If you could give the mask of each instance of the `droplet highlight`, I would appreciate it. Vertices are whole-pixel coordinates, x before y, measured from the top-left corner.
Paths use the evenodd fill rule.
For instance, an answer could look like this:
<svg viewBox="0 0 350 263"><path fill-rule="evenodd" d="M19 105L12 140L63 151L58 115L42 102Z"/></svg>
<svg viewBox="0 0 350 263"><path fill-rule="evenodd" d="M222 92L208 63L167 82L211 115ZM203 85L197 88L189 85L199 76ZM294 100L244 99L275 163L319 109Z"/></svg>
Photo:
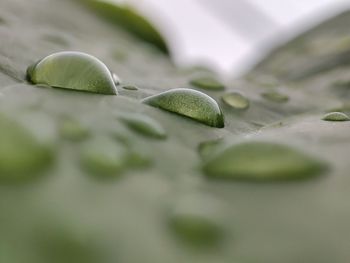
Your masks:
<svg viewBox="0 0 350 263"><path fill-rule="evenodd" d="M332 113L327 113L322 119L326 121L337 121L339 122L348 121L350 120L349 116L344 113L340 112L330 112Z"/></svg>
<svg viewBox="0 0 350 263"><path fill-rule="evenodd" d="M241 94L237 92L232 92L230 93L224 94L222 97L222 101L227 105L235 109L239 110L243 110L248 109L250 104L248 99Z"/></svg>
<svg viewBox="0 0 350 263"><path fill-rule="evenodd" d="M327 168L327 165L323 162L298 150L285 145L275 143L263 142L247 142L245 143L237 144L229 147L218 153L204 164L203 169L208 178L217 179L227 179L250 180L256 181L287 180L294 180L318 176Z"/></svg>
<svg viewBox="0 0 350 263"><path fill-rule="evenodd" d="M106 65L96 58L85 53L68 51L66 52L61 52L52 54L44 58L27 68L27 79L34 84L47 85L52 87L82 91L104 94L115 95L118 93L117 92L112 75Z"/></svg>
<svg viewBox="0 0 350 263"><path fill-rule="evenodd" d="M217 91L224 90L225 88L225 86L215 78L213 77L199 77L201 78L197 78L190 81L190 84L195 87L208 90Z"/></svg>
<svg viewBox="0 0 350 263"><path fill-rule="evenodd" d="M122 122L126 124L130 129L138 133L147 137L150 137L160 139L165 139L167 135L166 136L166 132L162 126L162 125L152 118L148 116L141 114L127 114L119 118Z"/></svg>
<svg viewBox="0 0 350 263"><path fill-rule="evenodd" d="M215 100L207 95L201 92L195 90L189 89L180 88L167 91L147 98L143 100L143 103L171 112L184 116L188 117L196 121L200 122L209 126L220 128L224 127L224 119L223 114L219 106Z"/></svg>
<svg viewBox="0 0 350 263"><path fill-rule="evenodd" d="M116 73L112 73L112 77L115 85L119 85L121 82L121 81L117 74Z"/></svg>

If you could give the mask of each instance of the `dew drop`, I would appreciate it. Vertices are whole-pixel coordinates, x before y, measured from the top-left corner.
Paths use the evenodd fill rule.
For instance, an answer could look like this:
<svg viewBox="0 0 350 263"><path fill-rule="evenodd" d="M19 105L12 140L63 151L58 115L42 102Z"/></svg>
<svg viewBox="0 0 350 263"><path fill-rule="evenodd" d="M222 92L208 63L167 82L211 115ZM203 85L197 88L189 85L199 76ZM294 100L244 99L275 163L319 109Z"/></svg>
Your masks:
<svg viewBox="0 0 350 263"><path fill-rule="evenodd" d="M190 83L192 86L208 90L217 91L223 90L225 87L223 84L213 77L199 77L201 78L197 78L190 81Z"/></svg>
<svg viewBox="0 0 350 263"><path fill-rule="evenodd" d="M59 131L59 132L62 138L73 141L81 141L85 139L89 136L89 132L87 128L81 123L77 120L70 117L64 117L60 124Z"/></svg>
<svg viewBox="0 0 350 263"><path fill-rule="evenodd" d="M23 181L32 178L44 171L52 161L53 157L52 151L37 140L30 131L13 121L0 114L0 181Z"/></svg>
<svg viewBox="0 0 350 263"><path fill-rule="evenodd" d="M106 94L116 95L117 92L112 75L106 65L96 58L90 55L83 53L66 51L68 52L61 52L52 54L48 56L28 67L27 72L27 79L34 84L45 85L60 88Z"/></svg>
<svg viewBox="0 0 350 263"><path fill-rule="evenodd" d="M193 195L185 196L175 204L170 213L168 218L169 226L178 239L190 245L193 245L199 247L206 247L216 245L223 238L223 218L221 208L217 202L211 198L204 198L204 196L197 196Z"/></svg>
<svg viewBox="0 0 350 263"><path fill-rule="evenodd" d="M114 50L112 57L113 55L114 59L120 62L123 62L127 60L128 58L128 53L125 52L121 50L116 50L115 52Z"/></svg>
<svg viewBox="0 0 350 263"><path fill-rule="evenodd" d="M241 94L237 92L231 92L233 93L228 93L222 96L222 100L228 105L235 109L243 110L249 108L249 100Z"/></svg>
<svg viewBox="0 0 350 263"><path fill-rule="evenodd" d="M117 74L116 73L112 73L112 77L115 85L119 85L121 82L121 81Z"/></svg>
<svg viewBox="0 0 350 263"><path fill-rule="evenodd" d="M213 140L202 142L199 144L198 149L199 155L200 155L202 159L207 159L215 153L222 144L223 142L223 141L220 137L220 139Z"/></svg>
<svg viewBox="0 0 350 263"><path fill-rule="evenodd" d="M276 91L270 91L262 93L262 97L270 101L276 102L279 103L284 103L288 101L289 99L289 97L287 95L280 93Z"/></svg>
<svg viewBox="0 0 350 263"><path fill-rule="evenodd" d="M127 161L127 155L125 149L121 146L117 144L112 140L108 138L100 138L100 137L92 140L83 145L80 156L81 164L83 169L89 173L93 175L104 177L115 177L120 175L124 168Z"/></svg>
<svg viewBox="0 0 350 263"><path fill-rule="evenodd" d="M195 90L179 88L171 90L149 97L143 100L143 102L151 106L156 107L171 112L188 117L192 119L205 124L209 126L221 128L224 127L224 118L221 110L216 101L207 95L201 92Z"/></svg>
<svg viewBox="0 0 350 263"><path fill-rule="evenodd" d="M322 119L326 121L348 121L350 120L349 116L344 113L340 112L330 112L332 113L327 113Z"/></svg>
<svg viewBox="0 0 350 263"><path fill-rule="evenodd" d="M133 85L132 85L126 85L122 87L123 89L128 90L135 91L139 89L135 86Z"/></svg>
<svg viewBox="0 0 350 263"><path fill-rule="evenodd" d="M53 34L46 34L42 36L42 39L48 42L64 47L68 47L70 45L68 39L67 39L63 36L61 36Z"/></svg>
<svg viewBox="0 0 350 263"><path fill-rule="evenodd" d="M149 155L140 151L135 149L136 150L130 150L128 155L127 158L127 166L130 168L146 168L151 166L153 162Z"/></svg>
<svg viewBox="0 0 350 263"><path fill-rule="evenodd" d="M205 173L209 178L251 180L259 181L280 180L296 180L320 175L327 167L325 163L298 150L285 145L266 142L245 142L247 143L236 144L219 152L204 164L203 169Z"/></svg>
<svg viewBox="0 0 350 263"><path fill-rule="evenodd" d="M145 136L150 137L161 139L167 138L166 137L166 132L159 122L148 116L140 114L128 114L121 117L120 116L120 120L126 124L129 128L136 132Z"/></svg>
<svg viewBox="0 0 350 263"><path fill-rule="evenodd" d="M45 224L46 222L38 229L37 228L33 237L35 248L38 252L39 260L36 262L67 263L79 262L92 263L101 262L102 258L101 248L98 241L96 243L96 236L92 236L87 230L83 229L76 225L72 226L71 225L54 222L54 226Z"/></svg>

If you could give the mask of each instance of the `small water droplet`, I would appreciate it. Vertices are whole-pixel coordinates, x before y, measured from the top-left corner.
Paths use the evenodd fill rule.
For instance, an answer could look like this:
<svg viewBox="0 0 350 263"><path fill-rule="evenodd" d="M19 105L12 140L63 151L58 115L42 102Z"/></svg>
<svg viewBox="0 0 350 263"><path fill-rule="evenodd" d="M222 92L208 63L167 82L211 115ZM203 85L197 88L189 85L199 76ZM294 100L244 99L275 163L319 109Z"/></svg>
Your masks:
<svg viewBox="0 0 350 263"><path fill-rule="evenodd" d="M115 85L119 85L121 82L121 81L117 74L116 73L112 73L112 77Z"/></svg>
<svg viewBox="0 0 350 263"><path fill-rule="evenodd" d="M73 118L69 117L64 117L60 124L59 131L59 132L62 138L67 139L73 141L80 141L85 139L89 136L89 132L87 128L81 123L77 120Z"/></svg>
<svg viewBox="0 0 350 263"><path fill-rule="evenodd" d="M98 59L90 55L79 52L58 52L60 53L55 53L48 56L28 67L27 72L27 76L29 81L35 84L44 84L52 87L68 89L98 93L116 95L117 93L113 78L108 68Z"/></svg>
<svg viewBox="0 0 350 263"><path fill-rule="evenodd" d="M289 97L287 95L280 93L276 91L268 91L261 94L263 98L267 99L267 100L279 103L284 103L288 101L289 99Z"/></svg>
<svg viewBox="0 0 350 263"><path fill-rule="evenodd" d="M153 162L149 155L145 153L143 153L138 150L130 150L127 159L127 164L129 168L146 168L151 166Z"/></svg>
<svg viewBox="0 0 350 263"><path fill-rule="evenodd" d="M128 58L128 53L121 50L116 50L113 52L113 56L115 60L122 62L126 61Z"/></svg>
<svg viewBox="0 0 350 263"><path fill-rule="evenodd" d="M205 196L185 195L174 206L169 216L169 226L176 236L178 238L182 241L198 247L206 247L215 245L223 238L223 221L221 208L217 202L211 198L205 198Z"/></svg>
<svg viewBox="0 0 350 263"><path fill-rule="evenodd" d="M197 78L190 81L190 84L195 87L201 88L203 89L217 91L222 90L226 87L223 84L213 77L199 77L201 78Z"/></svg>
<svg viewBox="0 0 350 263"><path fill-rule="evenodd" d="M127 161L127 154L124 148L120 145L116 144L113 140L106 138L100 138L100 137L92 140L83 145L80 156L81 160L81 164L84 170L94 175L104 177L115 177L120 175L124 168Z"/></svg>
<svg viewBox="0 0 350 263"><path fill-rule="evenodd" d="M79 262L92 263L101 262L102 258L101 248L98 241L96 243L96 237L89 233L89 231L78 225L72 224L65 224L55 221L54 224L50 225L45 222L41 222L41 226L34 230L33 240L36 240L33 244L39 253L38 252L39 260L36 262L67 263Z"/></svg>
<svg viewBox="0 0 350 263"><path fill-rule="evenodd" d="M319 175L327 168L326 164L296 149L291 148L288 146L274 143L262 142L245 142L247 143L236 144L225 149L214 156L204 164L203 169L206 174L209 178L237 179L246 180L264 181L269 180L290 180L306 178Z"/></svg>
<svg viewBox="0 0 350 263"><path fill-rule="evenodd" d="M122 87L122 88L126 90L130 90L135 91L139 89L135 86L133 85L126 85Z"/></svg>
<svg viewBox="0 0 350 263"><path fill-rule="evenodd" d="M242 110L249 108L249 100L241 94L237 92L231 92L233 93L228 93L222 96L222 99L225 103L233 108L237 109Z"/></svg>
<svg viewBox="0 0 350 263"><path fill-rule="evenodd" d="M68 47L70 45L68 39L66 37L52 34L46 34L42 36L42 39L48 42L64 47Z"/></svg>
<svg viewBox="0 0 350 263"><path fill-rule="evenodd" d="M206 141L199 144L198 149L199 155L200 155L202 159L207 159L215 153L222 144L223 140L221 138L219 139L212 140L210 141Z"/></svg>
<svg viewBox="0 0 350 263"><path fill-rule="evenodd" d="M17 123L0 114L0 181L20 181L29 179L37 175L48 167L53 158L52 150L42 144L26 129Z"/></svg>
<svg viewBox="0 0 350 263"><path fill-rule="evenodd" d="M224 118L221 110L216 101L207 95L201 92L195 90L189 89L180 89L171 90L149 97L143 100L143 102L151 106L155 107L181 115L188 117L197 121L205 124L209 126L221 128L224 127Z"/></svg>
<svg viewBox="0 0 350 263"><path fill-rule="evenodd" d="M322 119L326 121L348 121L350 120L349 116L344 113L340 112L330 112L332 113L327 113Z"/></svg>
<svg viewBox="0 0 350 263"><path fill-rule="evenodd" d="M119 118L128 126L128 127L136 132L145 136L150 137L161 139L167 138L166 137L166 133L163 127L155 120L148 116L140 114L127 114Z"/></svg>

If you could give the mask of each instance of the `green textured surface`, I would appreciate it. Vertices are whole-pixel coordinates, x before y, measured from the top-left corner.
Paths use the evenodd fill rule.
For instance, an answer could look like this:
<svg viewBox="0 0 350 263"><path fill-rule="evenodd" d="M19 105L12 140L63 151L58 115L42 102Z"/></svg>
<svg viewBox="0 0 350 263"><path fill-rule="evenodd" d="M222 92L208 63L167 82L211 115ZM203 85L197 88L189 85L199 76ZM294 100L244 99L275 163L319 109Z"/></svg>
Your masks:
<svg viewBox="0 0 350 263"><path fill-rule="evenodd" d="M349 162L350 122L328 122L321 120L325 112L337 108L348 112L349 91L334 84L338 81L349 81L349 68L345 56L338 55L350 50L346 40L349 34L350 14L345 14L286 46L261 64L244 79L228 83L226 90L242 92L250 101L249 110L236 112L220 100L223 92L207 93L218 101L225 115L225 129L216 129L141 103L142 99L173 88L186 87L196 73L175 68L167 56L155 52L153 48L100 18L77 2L65 0L1 0L0 19L5 22L0 24L0 112L28 130L42 143L54 146L55 162L46 175L22 184L0 183L0 262L12 263L71 262L176 263L180 262L193 263L231 262L244 263L293 263L297 262L320 263L348 263L350 259L350 213L348 201L350 196ZM208 180L200 170L203 161L197 151L199 143L224 137L223 144L245 140L267 140L290 145L326 161L331 168L324 176L305 181L260 183ZM32 86L25 81L26 67L49 54L65 50L82 51L97 57L124 81L139 88L135 91L119 89L119 96L109 96ZM169 226L169 212L182 196L197 194L202 202L212 198L225 208L206 211L209 218L220 216L220 228L225 234L216 246L201 248L195 247L179 238ZM108 139L112 147L125 148L134 154L133 164L149 164L124 171L118 176L102 180L97 176L91 176L81 167L80 154L82 147L96 138ZM151 140L129 131L118 118L125 113L142 113L158 121L168 133L168 139L163 141ZM62 116L69 116L80 121L91 135L82 142L74 142L61 138L58 127ZM290 98L283 104L266 101L260 94L275 85L284 86L279 89ZM205 210L207 205L195 207ZM321 69L323 74L313 74Z"/></svg>

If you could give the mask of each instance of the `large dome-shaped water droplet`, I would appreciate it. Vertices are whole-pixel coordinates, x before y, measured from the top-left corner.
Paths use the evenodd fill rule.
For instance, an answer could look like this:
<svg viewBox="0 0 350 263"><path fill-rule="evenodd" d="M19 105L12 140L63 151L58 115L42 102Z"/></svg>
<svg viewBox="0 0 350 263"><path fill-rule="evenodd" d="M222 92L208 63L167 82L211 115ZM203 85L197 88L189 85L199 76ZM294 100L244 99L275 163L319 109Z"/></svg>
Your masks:
<svg viewBox="0 0 350 263"><path fill-rule="evenodd" d="M214 99L203 93L198 91L189 89L180 88L167 91L160 94L149 97L143 100L143 102L149 105L168 111L181 115L188 117L197 121L205 124L209 126L221 128L224 127L224 118L221 110L217 103Z"/></svg>
<svg viewBox="0 0 350 263"><path fill-rule="evenodd" d="M264 142L247 142L234 145L218 153L204 164L203 170L209 178L235 179L263 181L270 180L287 180L300 179L319 175L328 165L296 149L291 148L288 146L274 143Z"/></svg>
<svg viewBox="0 0 350 263"><path fill-rule="evenodd" d="M348 121L350 120L349 116L344 113L340 112L330 112L332 113L327 113L322 119L326 121Z"/></svg>
<svg viewBox="0 0 350 263"><path fill-rule="evenodd" d="M117 92L111 72L100 60L90 55L79 52L58 52L60 53L55 53L48 56L28 67L27 72L28 80L35 84L42 84L54 87L68 89L105 94L117 95Z"/></svg>

